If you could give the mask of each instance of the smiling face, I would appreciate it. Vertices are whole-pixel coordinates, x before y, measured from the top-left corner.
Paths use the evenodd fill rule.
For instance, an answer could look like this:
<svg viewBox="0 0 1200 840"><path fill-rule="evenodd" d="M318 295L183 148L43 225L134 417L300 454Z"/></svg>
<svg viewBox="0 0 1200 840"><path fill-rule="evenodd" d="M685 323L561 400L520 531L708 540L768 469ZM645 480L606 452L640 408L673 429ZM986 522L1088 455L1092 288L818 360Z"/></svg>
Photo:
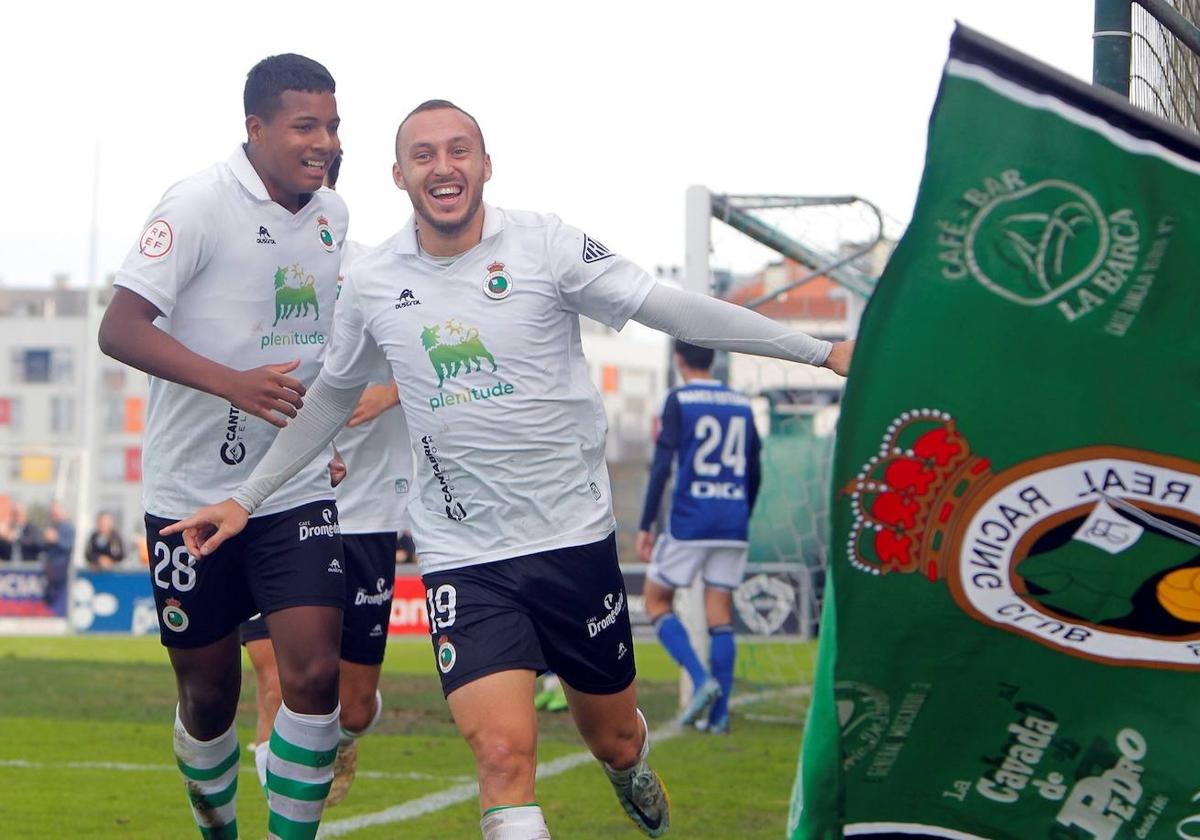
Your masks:
<svg viewBox="0 0 1200 840"><path fill-rule="evenodd" d="M394 179L397 185L408 193L418 220L422 246L428 253L439 256L449 256L463 252L481 241L483 185L491 177L491 161L484 149L482 137L474 122L464 112L448 107L414 113L406 120L397 136L397 162L393 168Z"/></svg>
<svg viewBox="0 0 1200 840"><path fill-rule="evenodd" d="M322 186L328 167L340 148L338 134L339 120L334 94L328 91L318 93L286 89L280 95L279 106L270 117L264 118L252 114L245 119L250 143L248 156L272 199L293 212L300 208L300 195L314 192Z"/></svg>

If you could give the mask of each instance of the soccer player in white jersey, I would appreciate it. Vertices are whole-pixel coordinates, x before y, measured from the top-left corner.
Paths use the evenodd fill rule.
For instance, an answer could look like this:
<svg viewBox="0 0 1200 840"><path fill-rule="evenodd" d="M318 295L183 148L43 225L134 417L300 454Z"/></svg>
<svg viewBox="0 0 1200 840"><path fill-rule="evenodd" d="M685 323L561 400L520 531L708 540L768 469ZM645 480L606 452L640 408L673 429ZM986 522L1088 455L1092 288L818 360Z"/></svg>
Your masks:
<svg viewBox="0 0 1200 840"><path fill-rule="evenodd" d="M379 353L376 369L345 429L334 439L336 458L329 464L341 526L347 584L341 643L340 696L340 732L333 781L325 804L332 807L344 799L356 774L358 739L369 732L380 719L383 701L378 684L386 647L393 596L397 534L403 526L412 475L412 454L407 427L399 405L396 385L386 359ZM243 623L238 631L255 671L258 714L255 762L261 784L265 789L270 726L280 705L277 669L269 631L261 614ZM348 239L342 245L342 266L345 270L366 248ZM343 156L340 152L328 167L325 185L335 190Z"/></svg>
<svg viewBox="0 0 1200 840"><path fill-rule="evenodd" d="M662 783L647 763L648 730L635 702L633 645L624 586L616 558L610 487L604 459L606 425L603 407L580 348L580 313L619 329L630 317L697 343L847 369L852 345L817 341L740 307L659 285L640 268L554 216L504 210L482 203L491 165L477 121L449 101L431 100L415 108L399 126L394 180L413 203L414 215L391 240L357 261L345 278L331 350L301 412L234 496L166 529L204 556L241 531L249 515L289 476L312 459L349 415L370 372L370 343L383 348L398 384L417 459L418 491L410 505L427 594L434 654L454 720L475 754L485 840L531 840L550 836L534 794L536 751L535 674L552 668L566 685L571 713L583 739L602 764L627 814L648 836L662 836L670 826L669 806Z"/></svg>
<svg viewBox="0 0 1200 840"><path fill-rule="evenodd" d="M760 446L748 398L711 378L714 350L675 340L674 359L682 384L670 392L664 402L636 545L639 559L650 564L643 593L646 610L662 645L692 679L692 697L678 720L683 725L693 724L709 709L706 729L711 735L729 732L729 700L733 689L736 648L732 622L732 592L740 584L747 562L749 521L760 483ZM703 667L679 618L673 613L674 590L689 585L699 572L704 582L705 611L710 637L710 671ZM657 538L653 529L674 461L675 479L667 525Z"/></svg>
<svg viewBox="0 0 1200 840"><path fill-rule="evenodd" d="M337 512L322 460L297 472L255 516L239 539L198 563L178 538L159 533L206 498L232 491L243 482L286 421L295 415L331 335L341 253L348 217L342 198L321 186L328 166L339 150L335 81L321 64L291 53L264 59L249 72L244 92L247 138L228 159L170 187L116 276L116 289L99 331L103 352L151 374L143 473L151 574L163 641L175 671L179 696L173 744L196 822L203 838L237 838L236 794L239 753L234 721L242 676L237 626L253 613L262 611L275 639L282 700L270 740L268 772L270 838L314 838L329 787L338 737L338 649L346 584Z"/></svg>

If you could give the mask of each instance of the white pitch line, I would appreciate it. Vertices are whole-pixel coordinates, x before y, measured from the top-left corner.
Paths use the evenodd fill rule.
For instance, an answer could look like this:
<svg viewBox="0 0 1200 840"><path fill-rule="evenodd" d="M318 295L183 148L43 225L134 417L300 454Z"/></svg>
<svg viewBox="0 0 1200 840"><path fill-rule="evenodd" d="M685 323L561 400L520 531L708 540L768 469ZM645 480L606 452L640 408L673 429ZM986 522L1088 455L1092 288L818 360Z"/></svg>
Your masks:
<svg viewBox="0 0 1200 840"><path fill-rule="evenodd" d="M478 794L477 782L456 786L376 812L324 823L318 834L320 839L344 836L368 827L405 821L477 798ZM556 776L582 765L596 761L589 751L580 751L537 765L536 778L541 780ZM812 691L807 685L793 688L769 691L735 697L730 703L730 707L739 707L775 697L804 696ZM678 737L684 730L672 721L652 731L650 735L652 743L659 743Z"/></svg>
<svg viewBox="0 0 1200 840"><path fill-rule="evenodd" d="M138 764L118 762L97 762L89 761L67 762L41 762L17 759L0 760L0 769L10 768L15 769L46 770L73 769L136 772L163 772L178 773L178 765L164 764ZM356 774L358 778L386 780L407 780L453 782L465 782L470 780L470 776L456 775L435 775L426 773L414 772L361 771ZM248 763L240 766L240 771L251 774L256 773L255 765Z"/></svg>

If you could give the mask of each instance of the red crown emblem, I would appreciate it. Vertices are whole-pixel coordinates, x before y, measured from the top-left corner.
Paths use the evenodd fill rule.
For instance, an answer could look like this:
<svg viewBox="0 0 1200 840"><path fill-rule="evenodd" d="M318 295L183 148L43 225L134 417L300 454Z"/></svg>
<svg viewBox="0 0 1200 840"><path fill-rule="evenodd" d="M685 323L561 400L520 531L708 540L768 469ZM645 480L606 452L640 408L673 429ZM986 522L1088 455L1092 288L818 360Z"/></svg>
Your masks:
<svg viewBox="0 0 1200 840"><path fill-rule="evenodd" d="M323 216L319 216L317 221L319 226L328 226L328 222L327 218Z"/></svg>
<svg viewBox="0 0 1200 840"><path fill-rule="evenodd" d="M920 572L932 581L939 579L946 570L941 558L948 541L947 527L955 507L961 504L971 488L991 470L989 460L971 453L968 442L960 435L950 414L935 410L923 409L905 412L889 426L878 455L872 457L855 478L840 491L851 498L854 520L847 546L849 560L858 569L874 574Z"/></svg>
<svg viewBox="0 0 1200 840"><path fill-rule="evenodd" d="M501 262L495 262L487 266L487 270L489 274L494 273L502 272L504 269L504 264Z"/></svg>

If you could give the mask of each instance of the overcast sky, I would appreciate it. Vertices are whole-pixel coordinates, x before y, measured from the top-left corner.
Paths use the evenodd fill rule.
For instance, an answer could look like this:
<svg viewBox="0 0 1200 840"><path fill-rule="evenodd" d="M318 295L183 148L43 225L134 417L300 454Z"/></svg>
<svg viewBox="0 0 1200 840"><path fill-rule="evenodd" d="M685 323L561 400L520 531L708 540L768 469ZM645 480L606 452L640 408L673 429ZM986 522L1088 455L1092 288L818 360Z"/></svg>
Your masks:
<svg viewBox="0 0 1200 840"><path fill-rule="evenodd" d="M0 66L7 81L0 149L9 168L0 206L0 277L9 285L44 285L55 272L69 272L77 283L86 275L94 155L99 146L99 271L114 271L166 187L230 153L244 137L241 95L246 72L260 57L297 51L323 62L335 76L346 158L339 187L351 210L351 237L374 244L407 219L411 205L391 182L392 141L399 118L423 99L449 98L475 114L484 129L495 170L484 196L495 205L556 213L648 267L682 262L684 189L702 183L721 193L863 194L899 220L908 219L921 171L927 122L955 18L1077 76L1090 77L1093 0L820 0L693 2L397 2L209 2L67 4L50 2L9 4L0 36Z"/></svg>

